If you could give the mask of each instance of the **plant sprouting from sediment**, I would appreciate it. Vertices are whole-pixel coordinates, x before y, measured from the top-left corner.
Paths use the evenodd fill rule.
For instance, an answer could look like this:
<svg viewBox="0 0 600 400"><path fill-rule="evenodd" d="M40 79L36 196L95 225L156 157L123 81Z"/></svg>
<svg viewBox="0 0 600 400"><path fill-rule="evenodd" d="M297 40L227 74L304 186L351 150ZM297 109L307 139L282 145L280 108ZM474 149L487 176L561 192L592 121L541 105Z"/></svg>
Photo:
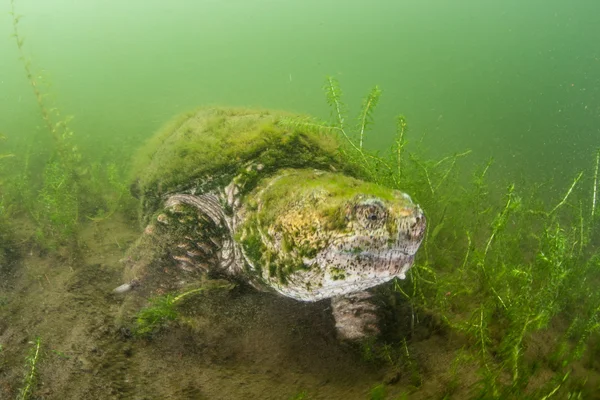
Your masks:
<svg viewBox="0 0 600 400"><path fill-rule="evenodd" d="M461 161L471 154L469 150L431 161L407 150L407 126L405 117L397 116L396 137L388 155L382 156L369 151L363 146L381 93L377 86L365 97L355 130L349 121L340 86L336 79L329 77L324 87L333 122L328 124L307 120L296 123L318 130L337 131L347 145L341 151L364 169L366 178L407 192L420 203L427 216L428 228L415 262L406 281L394 281L393 288L410 306L410 331L412 335L423 311L436 314L449 326L469 338L471 357L462 357L480 365L480 398L511 398L524 391L535 372L527 355L528 349L539 333L553 327L552 321L561 320L560 326L570 326L563 334L564 339L545 355L558 366L555 377L538 391L540 397L548 398L565 389L569 376L567 366L584 355L591 337L600 333L600 298L593 284L600 278L600 254L592 239L600 234L597 221L598 173L600 162L600 150L595 152L595 162L591 169L592 188L587 193L583 185L585 172L579 172L549 207L540 195L541 185L518 185L514 182L492 182L489 176L495 165L492 157L474 173L472 182L466 182L459 174Z"/></svg>
<svg viewBox="0 0 600 400"><path fill-rule="evenodd" d="M381 95L381 89L376 85L369 93L363 101L361 109L359 116L358 121L357 131L359 132L359 148L363 149L363 145L364 137L366 132L373 123L373 115L374 110L377 106L379 99Z"/></svg>
<svg viewBox="0 0 600 400"><path fill-rule="evenodd" d="M211 285L189 290L178 295L168 294L150 299L151 305L139 311L136 316L134 334L141 337L149 337L158 330L167 326L172 321L176 320L178 316L178 312L176 306L184 299L190 296L198 294L207 290L222 289L230 289L234 286L230 284L222 284L220 285Z"/></svg>
<svg viewBox="0 0 600 400"><path fill-rule="evenodd" d="M436 313L452 328L464 333L470 341L471 359L479 364L481 376L479 395L485 398L507 398L523 392L535 372L526 354L536 335L552 326L552 322L561 319L569 328L563 333L564 339L545 355L559 366L555 377L539 390L540 397L548 398L565 389L570 363L583 357L591 337L600 333L600 298L592 282L597 282L600 256L590 236L597 233L598 166L600 162L600 150L595 152L595 163L590 167L592 187L587 193L583 185L585 172L579 172L556 200L548 206L539 197L540 186L525 187L508 181L500 192L498 182L490 182L490 172L495 166L492 158L473 174L472 182L466 183L458 178L460 161L472 152L467 150L432 162L406 150L406 119L398 116L396 138L389 158L368 152L364 147L365 134L372 123L372 114L381 92L375 89L364 99L357 130L351 130L339 83L328 77L325 88L334 121L333 126L348 143L345 152L364 167L372 180L406 190L417 199L427 214L428 230L408 280L394 282L394 288L410 305L410 329L413 333L423 309Z"/></svg>
<svg viewBox="0 0 600 400"><path fill-rule="evenodd" d="M83 159L74 140L74 133L69 124L73 117L64 115L59 108L53 104L42 75L36 72L33 64L26 54L24 45L25 41L20 29L22 17L16 13L16 0L10 0L12 24L13 30L12 36L15 40L24 71L32 89L46 129L51 134L53 146L42 175L36 171L31 173L27 164L21 180L20 188L29 193L23 198L35 198L25 206L38 225L36 240L44 248L55 248L65 245L76 246L77 227L83 215L97 222L111 216L118 206L125 191L125 185L112 178L116 176L113 163L109 163L108 171L103 176L104 182L94 182L89 177L89 172L92 168ZM42 176L41 180L33 179L32 176Z"/></svg>
<svg viewBox="0 0 600 400"><path fill-rule="evenodd" d="M33 91L44 122L49 132L52 136L58 151L62 158L77 156L77 154L72 155L71 152L78 153L69 142L73 134L72 130L69 127L69 123L72 118L71 116L62 116L58 108L48 105L47 95L43 92L42 85L40 81L41 76L37 75L34 70L30 59L26 56L24 44L25 40L19 29L20 21L24 16L17 14L15 4L17 0L10 0L11 9L9 13L12 19L13 31L11 36L14 38L25 73Z"/></svg>
<svg viewBox="0 0 600 400"><path fill-rule="evenodd" d="M593 187L592 194L593 192L592 198L591 215L592 219L594 218L595 214L597 197L598 181L598 173L600 162L600 147L596 152L596 160L594 172Z"/></svg>
<svg viewBox="0 0 600 400"><path fill-rule="evenodd" d="M396 116L396 137L389 153L381 156L365 149L365 138L374 123L374 113L383 91L378 86L374 86L362 101L360 110L356 119L356 123L353 127L348 123L347 108L342 98L342 91L336 78L329 76L326 80L324 87L327 102L330 107L333 123L323 125L328 126L339 132L348 146L343 151L349 158L361 166L370 179L379 183L400 188L404 161L403 155L406 143L406 135L408 128L406 117L402 115Z"/></svg>
<svg viewBox="0 0 600 400"><path fill-rule="evenodd" d="M535 198L522 198L515 184L509 184L502 200L492 195L484 180L492 164L491 159L474 178L472 189L462 188L459 194L435 189L436 184L427 184L430 196L435 194L439 204L429 203L429 222L433 221L433 233L429 235L424 257L426 263L439 278L421 280L421 287L429 307L437 307L451 326L467 334L482 369L481 395L487 398L500 398L518 393L526 387L532 374L530 363L526 357L527 349L536 333L548 328L553 320L561 319L572 322L559 351L553 357L562 359L565 366L584 354L589 338L600 329L598 322L600 298L591 287L599 255L597 249L591 246L589 238L595 220L585 218L583 203L574 198L584 192L580 184L584 173L578 173L553 205L544 209ZM459 238L461 230L466 237L462 255L440 240L452 232L452 237ZM465 320L448 311L448 303L470 313L471 318ZM470 208L455 209L451 216L446 210L448 205L473 204ZM444 263L454 258L460 267L453 269L443 268ZM551 386L547 393L559 391L562 383ZM510 376L510 385L506 385L502 378L503 374ZM570 311L575 303L582 307ZM560 369L557 373L564 377L564 370ZM420 270L417 264L412 271Z"/></svg>
<svg viewBox="0 0 600 400"><path fill-rule="evenodd" d="M38 372L37 371L37 366L40 356L41 340L38 336L34 342L30 342L32 346L26 359L25 368L25 372L21 388L19 390L17 398L19 400L26 400L30 398L32 394L36 384Z"/></svg>
<svg viewBox="0 0 600 400"><path fill-rule="evenodd" d="M73 132L70 126L71 116L64 116L58 108L49 104L49 97L44 91L44 86L41 75L35 73L31 60L26 56L24 45L25 40L19 28L22 16L17 14L15 4L17 0L10 0L11 9L10 14L12 18L13 32L12 36L15 40L24 71L32 89L47 131L51 134L54 146L53 153L47 163L44 173L38 198L31 211L40 228L42 245L52 247L56 245L71 241L74 237L77 220L77 205L73 209L73 204L79 203L81 187L80 182L81 156L76 146L73 142ZM36 182L29 182L30 187Z"/></svg>
<svg viewBox="0 0 600 400"><path fill-rule="evenodd" d="M166 325L170 321L175 320L177 316L177 312L175 310L175 305L174 296L168 294L168 295L157 297L149 300L151 305L141 310L137 313L134 333L138 336L148 336L155 332L158 329Z"/></svg>

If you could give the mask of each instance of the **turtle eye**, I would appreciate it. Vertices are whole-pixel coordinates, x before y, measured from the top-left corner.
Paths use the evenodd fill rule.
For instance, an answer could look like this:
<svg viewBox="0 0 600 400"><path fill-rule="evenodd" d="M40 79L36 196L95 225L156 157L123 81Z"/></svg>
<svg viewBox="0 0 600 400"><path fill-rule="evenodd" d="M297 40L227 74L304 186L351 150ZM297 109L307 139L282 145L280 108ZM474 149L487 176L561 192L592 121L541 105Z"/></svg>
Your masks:
<svg viewBox="0 0 600 400"><path fill-rule="evenodd" d="M384 226L385 222L387 218L387 213L384 206L378 201L369 201L356 206L356 215L357 219L361 222L364 227L370 229L376 229Z"/></svg>

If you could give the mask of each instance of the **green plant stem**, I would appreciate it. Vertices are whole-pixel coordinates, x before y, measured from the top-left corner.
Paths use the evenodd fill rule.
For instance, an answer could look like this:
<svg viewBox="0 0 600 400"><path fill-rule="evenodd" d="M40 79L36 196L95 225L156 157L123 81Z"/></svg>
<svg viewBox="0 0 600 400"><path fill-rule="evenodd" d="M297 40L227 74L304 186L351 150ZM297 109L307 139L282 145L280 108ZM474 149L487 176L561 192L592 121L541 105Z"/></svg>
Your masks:
<svg viewBox="0 0 600 400"><path fill-rule="evenodd" d="M600 147L597 151L596 156L596 163L594 175L593 191L592 204L591 216L594 217L595 213L597 194L597 182L598 174L600 159Z"/></svg>
<svg viewBox="0 0 600 400"><path fill-rule="evenodd" d="M333 77L327 77L327 82L325 87L329 103L334 107L336 117L338 125L336 128L340 131L348 143L357 151L364 161L366 166L368 165L368 161L361 147L358 147L345 131L345 119L343 111L343 107L341 101L341 91L337 82Z"/></svg>
<svg viewBox="0 0 600 400"><path fill-rule="evenodd" d="M25 400L29 398L35 381L36 374L36 370L37 362L39 357L41 342L39 336L34 343L34 351L32 356L28 358L29 370L26 374L24 381L24 385L18 397L19 400Z"/></svg>
<svg viewBox="0 0 600 400"><path fill-rule="evenodd" d="M504 224L502 223L505 219L508 214L509 208L513 200L514 184L510 184L507 197L507 202L505 206L497 218L498 223L494 225L493 231L490 237L487 242L483 256L482 265L485 261L485 259L490 248L491 244L496 236L500 229Z"/></svg>
<svg viewBox="0 0 600 400"><path fill-rule="evenodd" d="M436 190L438 190L442 184L443 184L450 173L453 169L456 163L458 158L461 157L465 156L471 153L471 150L468 150L464 152L459 154L455 154L452 158L452 162L450 166L436 187ZM437 164L436 162L435 166L438 166L441 162L446 160L449 157L445 157L447 158L440 160Z"/></svg>
<svg viewBox="0 0 600 400"><path fill-rule="evenodd" d="M523 327L518 338L517 342L514 344L512 353L513 363L513 383L516 383L519 376L519 370L518 365L519 359L521 352L521 345L527 331L528 326L532 323L540 319L542 315L541 314L530 320L531 315L528 315L526 321L523 325Z"/></svg>
<svg viewBox="0 0 600 400"><path fill-rule="evenodd" d="M463 263L460 270L464 272L470 254L472 243L470 233L467 231L466 233L468 241L468 244L467 249Z"/></svg>
<svg viewBox="0 0 600 400"><path fill-rule="evenodd" d="M486 340L485 334L484 331L484 308L482 303L480 306L480 322L479 327L480 341L481 345L482 359L485 367L489 372L490 370L485 359L487 352L485 344Z"/></svg>
<svg viewBox="0 0 600 400"><path fill-rule="evenodd" d="M24 52L24 39L20 33L18 26L20 20L22 16L16 14L15 0L10 0L11 10L9 14L12 16L13 33L11 37L14 37L16 42L20 58L23 63L23 67L27 78L32 88L46 126L53 136L56 143L61 144L61 137L58 131L59 124L53 124L51 119L50 112L44 101L44 97L39 88L31 67L31 63L27 59Z"/></svg>
<svg viewBox="0 0 600 400"><path fill-rule="evenodd" d="M369 94L365 100L361 111L360 118L360 123L359 146L361 150L363 147L363 143L364 135L368 127L372 121L372 113L378 102L381 92L378 86L375 86L373 90Z"/></svg>
<svg viewBox="0 0 600 400"><path fill-rule="evenodd" d="M342 105L340 101L341 95L341 91L337 82L333 77L327 77L327 87L326 87L328 94L330 94L329 98L330 102L334 105L336 113L335 114L338 122L338 126L341 131L345 134L344 127L345 120L342 109ZM346 138L351 141L347 136Z"/></svg>
<svg viewBox="0 0 600 400"><path fill-rule="evenodd" d="M541 400L546 400L553 396L561 387L565 382L569 376L571 371L567 371L563 377L560 383L549 393L545 396L540 399Z"/></svg>
<svg viewBox="0 0 600 400"><path fill-rule="evenodd" d="M580 213L579 217L580 221L580 230L579 251L579 256L581 256L583 251L583 248L585 243L584 228L583 207L583 206L580 200L579 209Z"/></svg>
<svg viewBox="0 0 600 400"><path fill-rule="evenodd" d="M197 288L181 294L173 298L172 302L173 304L176 303L187 296L204 291L207 288ZM227 286L218 286L220 287L215 287L218 288L223 288Z"/></svg>
<svg viewBox="0 0 600 400"><path fill-rule="evenodd" d="M429 172L426 166L424 165L419 161L415 158L411 157L412 160L424 171L428 186L431 192L432 196L435 195L435 191L429 175Z"/></svg>
<svg viewBox="0 0 600 400"><path fill-rule="evenodd" d="M566 203L567 199L582 176L583 175L583 171L579 173L579 174L575 179L564 197L561 202L556 205L548 214L550 215L552 214L559 208Z"/></svg>
<svg viewBox="0 0 600 400"><path fill-rule="evenodd" d="M406 120L404 116L401 115L397 117L397 121L396 148L396 161L397 169L396 173L397 175L397 179L400 180L402 175L402 152L404 148L405 142L405 134L407 130L407 124Z"/></svg>

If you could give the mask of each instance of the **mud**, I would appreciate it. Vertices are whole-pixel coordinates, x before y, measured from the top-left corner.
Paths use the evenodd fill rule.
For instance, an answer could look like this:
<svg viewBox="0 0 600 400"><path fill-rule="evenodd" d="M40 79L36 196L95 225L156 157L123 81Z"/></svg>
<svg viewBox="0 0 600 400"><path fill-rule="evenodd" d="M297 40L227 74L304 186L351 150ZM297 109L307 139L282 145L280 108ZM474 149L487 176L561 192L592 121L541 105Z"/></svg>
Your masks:
<svg viewBox="0 0 600 400"><path fill-rule="evenodd" d="M135 337L131 332L134 314L130 311L122 313L128 297L111 292L122 282L123 268L120 261L127 247L140 235L134 222L115 216L109 220L97 223L89 222L80 233L80 252L76 256L63 249L55 252L42 252L28 238L26 226L16 235L23 237L0 271L0 399L15 399L27 369L25 360L35 338L41 339L41 356L37 363L37 379L31 399L246 399L334 399L407 398L468 398L480 377L467 363L457 363L457 351L466 344L433 318L420 313L414 327L410 306L399 303L383 330L398 343L408 337L410 356L404 356L396 350L374 357L369 348L344 344L337 340L328 302L304 303L238 285L233 290L211 290L187 299L179 306L180 318L150 338ZM385 397L376 397L374 388L385 384ZM143 306L144 298L136 300Z"/></svg>
<svg viewBox="0 0 600 400"><path fill-rule="evenodd" d="M302 303L239 287L231 291L212 291L195 297L181 306L181 319L150 339L134 338L128 329L132 316L121 321L118 317L125 297L111 292L122 281L122 267L119 261L125 249L139 234L130 221L116 219L88 224L81 235L79 264L69 265L70 255L40 251L28 241L20 245L20 256L12 255L13 262L2 270L0 302L0 398L15 398L26 370L25 360L32 341L37 337L41 339L42 355L37 364L39 377L32 398L49 399L217 399L255 398L272 399L292 398L304 391L314 398L366 398L372 385L383 379L384 373L378 366L362 361L359 351L338 343L327 303Z"/></svg>

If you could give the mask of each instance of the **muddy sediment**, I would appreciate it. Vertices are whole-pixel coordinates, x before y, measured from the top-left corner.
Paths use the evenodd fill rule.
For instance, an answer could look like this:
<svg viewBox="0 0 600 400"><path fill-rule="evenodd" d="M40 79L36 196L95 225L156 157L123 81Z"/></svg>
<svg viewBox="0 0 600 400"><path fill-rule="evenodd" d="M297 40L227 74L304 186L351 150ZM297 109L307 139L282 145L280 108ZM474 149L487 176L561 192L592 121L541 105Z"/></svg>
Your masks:
<svg viewBox="0 0 600 400"><path fill-rule="evenodd" d="M182 304L180 319L150 338L136 338L131 333L132 314L123 319L118 318L126 296L113 293L112 289L122 283L122 267L119 261L125 249L138 235L129 222L116 218L110 221L89 224L83 231L79 264L69 265L59 252L45 253L25 243L9 268L4 268L0 299L0 398L15 398L22 385L28 351L37 336L41 341L41 356L37 364L38 372L33 398L56 399L182 399L257 398L272 399L291 398L306 391L313 398L366 398L372 384L384 378L381 368L362 360L356 349L338 343L327 302L303 303L240 287L230 291L209 291Z"/></svg>

